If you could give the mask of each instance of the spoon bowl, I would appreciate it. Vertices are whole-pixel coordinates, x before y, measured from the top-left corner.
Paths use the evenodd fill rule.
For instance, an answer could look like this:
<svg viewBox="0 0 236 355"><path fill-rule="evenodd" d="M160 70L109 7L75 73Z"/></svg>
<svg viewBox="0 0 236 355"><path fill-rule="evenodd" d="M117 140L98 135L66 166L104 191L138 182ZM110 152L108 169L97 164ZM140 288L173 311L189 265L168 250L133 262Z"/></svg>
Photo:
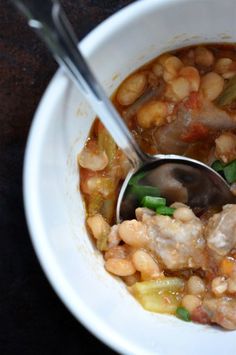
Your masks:
<svg viewBox="0 0 236 355"><path fill-rule="evenodd" d="M235 203L236 198L230 191L229 186L222 176L217 173L210 167L196 160L176 155L156 155L151 157L149 162L143 164L139 169L130 171L123 184L119 195L116 212L116 218L118 222L129 219L135 218L135 209L140 206L141 200L145 195L164 196L168 206L175 202L180 202L185 204L192 208L197 215L204 213L207 209L212 208L215 210L220 210L222 206L228 203Z"/></svg>

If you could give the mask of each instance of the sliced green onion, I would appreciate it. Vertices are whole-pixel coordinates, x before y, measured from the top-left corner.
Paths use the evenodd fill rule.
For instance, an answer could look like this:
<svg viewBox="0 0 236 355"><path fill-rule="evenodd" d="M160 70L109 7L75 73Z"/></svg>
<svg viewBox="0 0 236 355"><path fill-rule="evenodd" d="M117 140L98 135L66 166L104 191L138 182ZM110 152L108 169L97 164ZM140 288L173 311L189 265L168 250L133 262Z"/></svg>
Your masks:
<svg viewBox="0 0 236 355"><path fill-rule="evenodd" d="M213 169L218 172L221 171L223 171L224 167L224 165L218 160L216 160L216 162L215 160L211 166L212 168Z"/></svg>
<svg viewBox="0 0 236 355"><path fill-rule="evenodd" d="M232 183L236 181L236 160L234 160L234 161L230 163L224 167L224 174L227 181L227 182Z"/></svg>
<svg viewBox="0 0 236 355"><path fill-rule="evenodd" d="M191 321L190 315L187 309L183 307L177 307L176 312L176 316L181 319L188 322Z"/></svg>
<svg viewBox="0 0 236 355"><path fill-rule="evenodd" d="M157 207L161 206L165 206L166 204L166 200L165 198L150 196L144 196L141 202L141 206L146 207L150 209L156 210Z"/></svg>
<svg viewBox="0 0 236 355"><path fill-rule="evenodd" d="M159 197L160 195L160 190L156 187L140 185L131 185L130 188L130 192L136 196L138 199L140 203L144 197L148 195L148 196L152 196Z"/></svg>
<svg viewBox="0 0 236 355"><path fill-rule="evenodd" d="M136 185L139 181L140 180L146 175L146 172L144 171L142 172L141 172L137 174L133 175L129 182L129 185Z"/></svg>
<svg viewBox="0 0 236 355"><path fill-rule="evenodd" d="M160 206L156 208L156 213L162 215L173 216L173 214L176 209L174 208L169 207L165 206Z"/></svg>
<svg viewBox="0 0 236 355"><path fill-rule="evenodd" d="M218 160L216 160L212 165L211 167L216 171L219 172L223 172L224 174L224 176L227 181L227 182L232 183L236 181L236 160L235 160L230 163L226 165L222 163Z"/></svg>

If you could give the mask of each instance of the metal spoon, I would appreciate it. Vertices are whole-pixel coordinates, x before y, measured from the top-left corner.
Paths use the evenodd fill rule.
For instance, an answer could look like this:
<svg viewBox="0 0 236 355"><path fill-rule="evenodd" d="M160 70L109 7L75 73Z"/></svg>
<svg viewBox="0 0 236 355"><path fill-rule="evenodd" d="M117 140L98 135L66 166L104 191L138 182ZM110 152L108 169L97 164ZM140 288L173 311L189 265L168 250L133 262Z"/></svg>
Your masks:
<svg viewBox="0 0 236 355"><path fill-rule="evenodd" d="M34 0L12 0L28 19L28 23L39 35L47 45L58 62L69 75L85 96L117 144L124 152L131 163L132 167L121 189L117 205L117 221L134 218L134 212L139 202L130 180L136 173L139 178L138 184L158 187L162 196L167 198L169 204L176 201L185 203L193 208L202 210L212 207L221 207L225 204L235 201L225 180L212 169L200 162L176 155L159 155L151 156L142 152L121 118L92 72L77 46L78 42L71 26L58 0L46 0L42 1ZM139 192L144 187L138 187Z"/></svg>

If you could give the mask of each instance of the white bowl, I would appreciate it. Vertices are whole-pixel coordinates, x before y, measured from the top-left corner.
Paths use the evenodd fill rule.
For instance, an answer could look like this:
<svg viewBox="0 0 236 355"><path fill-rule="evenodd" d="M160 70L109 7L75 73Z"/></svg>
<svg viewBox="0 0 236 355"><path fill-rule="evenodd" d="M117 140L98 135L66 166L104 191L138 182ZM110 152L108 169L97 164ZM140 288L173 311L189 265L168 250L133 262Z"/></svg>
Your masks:
<svg viewBox="0 0 236 355"><path fill-rule="evenodd" d="M35 250L46 274L57 293L75 317L81 322L96 336L117 351L128 354L190 355L209 354L235 354L236 344L235 332L228 332L219 329L181 321L174 317L149 313L143 310L118 279L112 277L103 269L103 259L93 246L84 226L84 208L78 188L78 174L76 162L76 156L83 146L93 120L94 115L89 106L67 77L59 70L51 82L37 110L31 130L26 151L24 171L24 194L26 214ZM164 51L183 46L204 42L215 42L236 41L236 27L235 23L236 7L236 0L158 0L144 0L134 3L117 13L93 30L81 43L81 48L109 95L110 95L127 74Z"/></svg>

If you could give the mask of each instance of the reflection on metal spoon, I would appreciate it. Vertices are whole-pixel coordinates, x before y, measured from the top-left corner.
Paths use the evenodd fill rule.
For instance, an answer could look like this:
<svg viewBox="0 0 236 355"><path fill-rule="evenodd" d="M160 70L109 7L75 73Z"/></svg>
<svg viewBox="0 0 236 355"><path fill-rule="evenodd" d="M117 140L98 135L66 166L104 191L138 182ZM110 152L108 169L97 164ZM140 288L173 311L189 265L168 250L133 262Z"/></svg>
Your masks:
<svg viewBox="0 0 236 355"><path fill-rule="evenodd" d="M195 160L170 156L165 156L164 160L161 159L150 164L137 171L136 176L141 176L137 183L134 191L133 185L127 182L120 194L118 202L119 215L116 216L120 220L131 219L135 217L135 210L140 204L140 199L142 192L144 186L158 187L161 196L165 197L168 205L177 202L185 203L193 209L200 211L210 208L221 208L225 203L235 202L235 199L231 193L225 180L220 176L215 174L215 171L196 161ZM134 193L140 191L140 193Z"/></svg>

